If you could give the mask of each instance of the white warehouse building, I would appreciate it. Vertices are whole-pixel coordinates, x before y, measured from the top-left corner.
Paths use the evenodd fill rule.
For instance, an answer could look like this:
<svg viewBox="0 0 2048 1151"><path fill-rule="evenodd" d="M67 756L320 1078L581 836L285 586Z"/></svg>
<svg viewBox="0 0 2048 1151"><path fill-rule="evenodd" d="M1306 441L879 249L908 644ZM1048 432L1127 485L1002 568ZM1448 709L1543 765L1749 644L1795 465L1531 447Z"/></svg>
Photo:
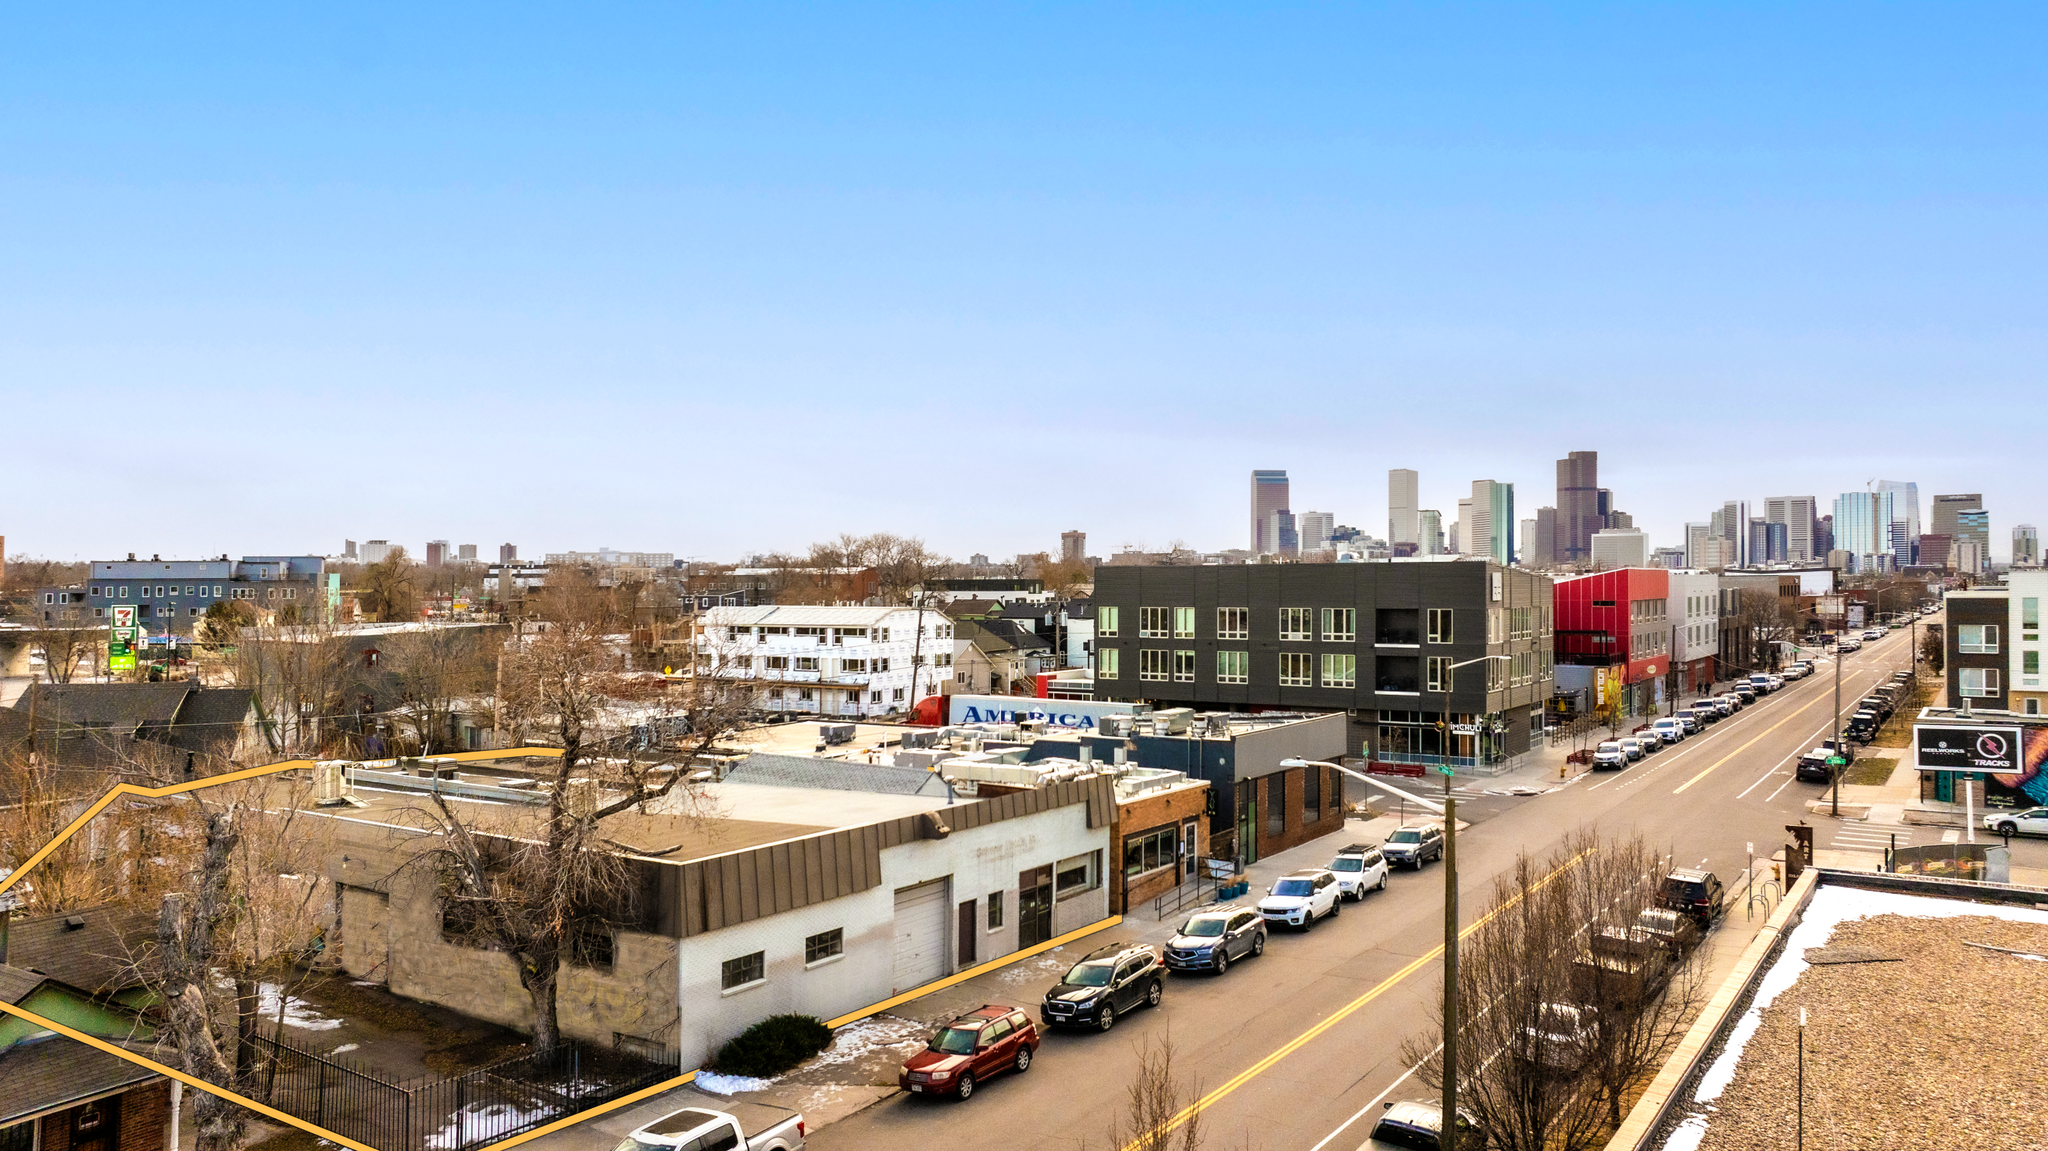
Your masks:
<svg viewBox="0 0 2048 1151"><path fill-rule="evenodd" d="M759 705L765 709L840 717L860 717L906 711L921 697L938 693L942 682L951 679L954 648L953 623L942 613L928 608L796 605L714 608L702 615L695 640L695 674L755 683L761 691Z"/></svg>

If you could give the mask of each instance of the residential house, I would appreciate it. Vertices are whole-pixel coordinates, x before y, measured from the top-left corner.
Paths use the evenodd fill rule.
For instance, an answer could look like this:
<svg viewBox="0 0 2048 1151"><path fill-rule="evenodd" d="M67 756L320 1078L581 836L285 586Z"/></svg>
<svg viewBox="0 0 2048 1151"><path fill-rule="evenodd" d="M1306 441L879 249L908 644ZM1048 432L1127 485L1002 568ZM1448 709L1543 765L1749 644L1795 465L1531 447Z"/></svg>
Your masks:
<svg viewBox="0 0 2048 1151"><path fill-rule="evenodd" d="M769 711L857 717L907 711L918 698L938 692L940 684L953 678L955 623L938 610L895 607L783 605L754 607L716 607L698 617L694 674L750 684L760 689L759 706Z"/></svg>

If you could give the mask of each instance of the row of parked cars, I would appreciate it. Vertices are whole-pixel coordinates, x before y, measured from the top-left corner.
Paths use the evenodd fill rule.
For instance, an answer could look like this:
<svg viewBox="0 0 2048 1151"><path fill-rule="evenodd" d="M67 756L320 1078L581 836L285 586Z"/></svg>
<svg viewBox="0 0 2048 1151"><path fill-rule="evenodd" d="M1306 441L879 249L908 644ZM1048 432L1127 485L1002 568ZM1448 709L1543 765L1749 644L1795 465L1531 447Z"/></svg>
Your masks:
<svg viewBox="0 0 2048 1151"><path fill-rule="evenodd" d="M1444 856L1442 827L1431 824L1400 827L1385 844L1352 844L1341 848L1327 868L1302 869L1280 877L1255 906L1219 902L1194 909L1163 949L1140 943L1118 943L1093 950L1076 962L1045 995L1035 1022L1021 1008L988 1004L945 1025L899 1071L899 1087L912 1094L949 1096L965 1100L991 1075L1028 1072L1041 1043L1039 1026L1109 1031L1124 1014L1163 1002L1167 972L1207 972L1221 976L1235 963L1264 954L1270 929L1284 926L1306 931L1323 919L1340 915L1343 904L1386 889L1394 866L1421 867Z"/></svg>
<svg viewBox="0 0 2048 1151"><path fill-rule="evenodd" d="M1758 675L1735 683L1728 692L1712 697L1704 697L1666 717L1662 717L1624 737L1602 742L1595 748L1591 765L1596 770L1615 770L1623 768L1666 746L1675 744L1751 704L1763 695L1781 689L1788 681L1812 674L1812 664L1802 661L1779 674Z"/></svg>

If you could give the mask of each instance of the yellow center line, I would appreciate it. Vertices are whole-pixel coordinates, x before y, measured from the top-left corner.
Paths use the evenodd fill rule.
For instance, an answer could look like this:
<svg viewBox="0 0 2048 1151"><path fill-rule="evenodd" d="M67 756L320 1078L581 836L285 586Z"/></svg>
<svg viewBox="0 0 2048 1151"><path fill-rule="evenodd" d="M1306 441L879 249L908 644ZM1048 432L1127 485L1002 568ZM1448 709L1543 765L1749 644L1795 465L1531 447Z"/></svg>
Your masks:
<svg viewBox="0 0 2048 1151"><path fill-rule="evenodd" d="M1710 773L1775 730L1813 707L1830 700L1830 694L1824 693L1810 703L1796 710L1698 773L1685 783L1674 789L1673 794L1680 794L1704 778ZM1863 673L1872 669L1864 669Z"/></svg>
<svg viewBox="0 0 2048 1151"><path fill-rule="evenodd" d="M1162 1135L1179 1127L1196 1114L1204 1111L1370 1003L1423 967L1439 958L1444 953L1444 945L1439 944L1352 1001L1176 1114L1151 1135ZM1521 900L1518 894L1485 914L1459 933L1461 941ZM1530 887L1530 891L1539 888L1590 854L1590 849L1570 858ZM1125 1145L1120 1151L1131 1151L1146 1144L1148 1137L1142 1136Z"/></svg>

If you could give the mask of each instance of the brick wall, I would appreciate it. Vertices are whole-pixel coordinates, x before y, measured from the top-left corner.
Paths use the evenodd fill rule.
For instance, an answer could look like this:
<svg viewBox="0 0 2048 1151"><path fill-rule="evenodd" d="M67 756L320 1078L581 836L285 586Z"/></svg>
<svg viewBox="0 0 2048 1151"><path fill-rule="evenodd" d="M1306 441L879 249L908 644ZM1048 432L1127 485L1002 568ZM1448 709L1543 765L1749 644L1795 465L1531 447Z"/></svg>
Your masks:
<svg viewBox="0 0 2048 1151"><path fill-rule="evenodd" d="M1268 777L1260 777L1253 781L1258 790L1258 854L1261 859L1328 834L1341 831L1343 827L1341 775L1326 768L1285 768L1279 774L1284 778L1283 825L1278 835L1273 833L1268 804L1271 784ZM1305 775L1312 771L1320 774L1321 795L1316 820L1307 820L1302 806L1306 788Z"/></svg>
<svg viewBox="0 0 2048 1151"><path fill-rule="evenodd" d="M1109 863L1117 880L1110 910L1120 914L1132 907L1140 906L1182 883L1182 871L1176 866L1134 876L1125 875L1122 845L1130 839L1165 826L1179 826L1193 820L1196 828L1195 856L1204 857L1209 851L1208 785L1182 787L1118 804L1119 817Z"/></svg>
<svg viewBox="0 0 2048 1151"><path fill-rule="evenodd" d="M102 1123L113 1123L116 1135L115 1151L164 1151L169 1125L170 1080L160 1078L118 1095L42 1117L41 1151L72 1151L74 1126L87 1107L97 1107L104 1115Z"/></svg>

